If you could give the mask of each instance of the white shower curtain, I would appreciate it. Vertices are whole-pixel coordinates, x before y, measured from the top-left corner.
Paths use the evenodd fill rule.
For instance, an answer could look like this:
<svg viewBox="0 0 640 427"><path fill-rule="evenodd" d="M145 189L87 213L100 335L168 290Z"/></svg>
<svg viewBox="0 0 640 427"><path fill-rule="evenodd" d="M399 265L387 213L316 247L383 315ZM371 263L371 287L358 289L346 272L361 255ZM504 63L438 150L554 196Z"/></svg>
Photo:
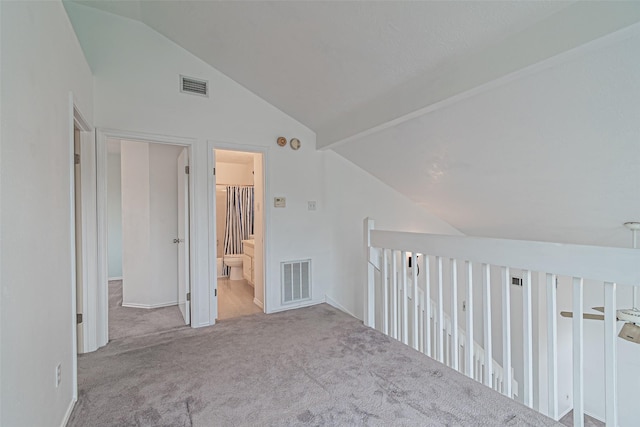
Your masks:
<svg viewBox="0 0 640 427"><path fill-rule="evenodd" d="M249 186L227 186L227 201L225 230L224 247L224 254L242 254L242 240L247 240L254 229L254 188ZM225 276L229 274L229 267L225 266L224 271Z"/></svg>

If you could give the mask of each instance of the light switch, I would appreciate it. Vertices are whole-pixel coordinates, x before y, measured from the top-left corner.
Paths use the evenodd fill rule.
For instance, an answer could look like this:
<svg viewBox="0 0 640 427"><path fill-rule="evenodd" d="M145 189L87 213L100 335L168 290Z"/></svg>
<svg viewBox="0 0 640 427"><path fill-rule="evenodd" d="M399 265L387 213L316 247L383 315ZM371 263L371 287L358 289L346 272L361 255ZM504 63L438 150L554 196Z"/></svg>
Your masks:
<svg viewBox="0 0 640 427"><path fill-rule="evenodd" d="M274 207L279 208L285 208L286 206L286 198L284 197L274 197Z"/></svg>

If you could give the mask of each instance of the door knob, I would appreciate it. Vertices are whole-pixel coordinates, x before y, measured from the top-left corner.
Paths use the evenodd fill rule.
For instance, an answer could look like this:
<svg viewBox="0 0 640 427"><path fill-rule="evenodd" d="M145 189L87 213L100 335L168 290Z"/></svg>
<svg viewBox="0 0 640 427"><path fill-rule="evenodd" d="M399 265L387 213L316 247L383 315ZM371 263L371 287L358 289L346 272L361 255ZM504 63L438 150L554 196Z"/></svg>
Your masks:
<svg viewBox="0 0 640 427"><path fill-rule="evenodd" d="M184 242L184 239L182 239L174 238L173 241L173 243L179 243Z"/></svg>

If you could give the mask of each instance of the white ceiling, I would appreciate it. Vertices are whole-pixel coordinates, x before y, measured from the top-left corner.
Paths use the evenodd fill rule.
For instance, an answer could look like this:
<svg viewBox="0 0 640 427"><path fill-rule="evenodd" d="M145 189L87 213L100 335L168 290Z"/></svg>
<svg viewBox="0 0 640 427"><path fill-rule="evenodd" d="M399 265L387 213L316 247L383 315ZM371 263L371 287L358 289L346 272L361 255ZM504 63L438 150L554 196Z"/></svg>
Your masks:
<svg viewBox="0 0 640 427"><path fill-rule="evenodd" d="M393 187L466 234L471 235L630 247L630 233L621 225L626 221L640 220L640 64L640 23L629 36L571 55L555 64L542 65L539 70L508 81L495 88L360 139L334 148L337 152Z"/></svg>
<svg viewBox="0 0 640 427"><path fill-rule="evenodd" d="M552 1L474 1L468 2L448 1L324 2L289 1L271 2L215 1L110 1L93 0L80 3L141 21L194 54L302 123L316 131L421 74L434 74L445 65L502 40L566 7L568 2Z"/></svg>
<svg viewBox="0 0 640 427"><path fill-rule="evenodd" d="M640 89L639 30L625 39L602 45L602 36L640 20L640 3L580 2L570 6L557 2L293 2L91 1L81 3L141 21L319 133L317 143L331 148L466 234L629 247L629 234L621 223L640 219ZM535 72L518 70L554 55ZM586 49L570 50L587 42Z"/></svg>

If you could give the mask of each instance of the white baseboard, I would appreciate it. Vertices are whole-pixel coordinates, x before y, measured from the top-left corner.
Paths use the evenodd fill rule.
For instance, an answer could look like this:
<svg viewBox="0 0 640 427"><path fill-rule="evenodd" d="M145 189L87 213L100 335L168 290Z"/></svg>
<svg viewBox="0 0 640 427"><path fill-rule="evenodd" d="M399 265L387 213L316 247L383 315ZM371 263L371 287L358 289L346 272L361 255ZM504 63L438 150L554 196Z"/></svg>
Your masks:
<svg viewBox="0 0 640 427"><path fill-rule="evenodd" d="M266 314L269 314L286 311L291 310L308 307L315 305L322 304L323 302L324 301L311 300L297 305L287 306L282 306L278 308L269 310Z"/></svg>
<svg viewBox="0 0 640 427"><path fill-rule="evenodd" d="M573 407L570 407L563 412L564 413L559 414L558 418L559 419L555 421L559 421L561 419L570 412L572 411Z"/></svg>
<svg viewBox="0 0 640 427"><path fill-rule="evenodd" d="M605 419L594 415L585 410L584 413L586 415L603 423L606 423Z"/></svg>
<svg viewBox="0 0 640 427"><path fill-rule="evenodd" d="M171 302L148 305L148 304L126 303L122 303L122 307L134 308L151 309L166 307L177 305L178 305L178 301L175 301Z"/></svg>
<svg viewBox="0 0 640 427"><path fill-rule="evenodd" d="M116 277L108 277L108 281L117 280L123 280L123 276L120 276Z"/></svg>
<svg viewBox="0 0 640 427"><path fill-rule="evenodd" d="M326 303L343 312L357 319L362 320L357 316L349 310L327 295L325 295L325 299Z"/></svg>
<svg viewBox="0 0 640 427"><path fill-rule="evenodd" d="M254 304L261 308L262 309L264 309L264 307L263 303L256 298L253 299Z"/></svg>
<svg viewBox="0 0 640 427"><path fill-rule="evenodd" d="M61 427L65 427L67 424L69 420L77 399L72 399L67 409L60 425Z"/></svg>

